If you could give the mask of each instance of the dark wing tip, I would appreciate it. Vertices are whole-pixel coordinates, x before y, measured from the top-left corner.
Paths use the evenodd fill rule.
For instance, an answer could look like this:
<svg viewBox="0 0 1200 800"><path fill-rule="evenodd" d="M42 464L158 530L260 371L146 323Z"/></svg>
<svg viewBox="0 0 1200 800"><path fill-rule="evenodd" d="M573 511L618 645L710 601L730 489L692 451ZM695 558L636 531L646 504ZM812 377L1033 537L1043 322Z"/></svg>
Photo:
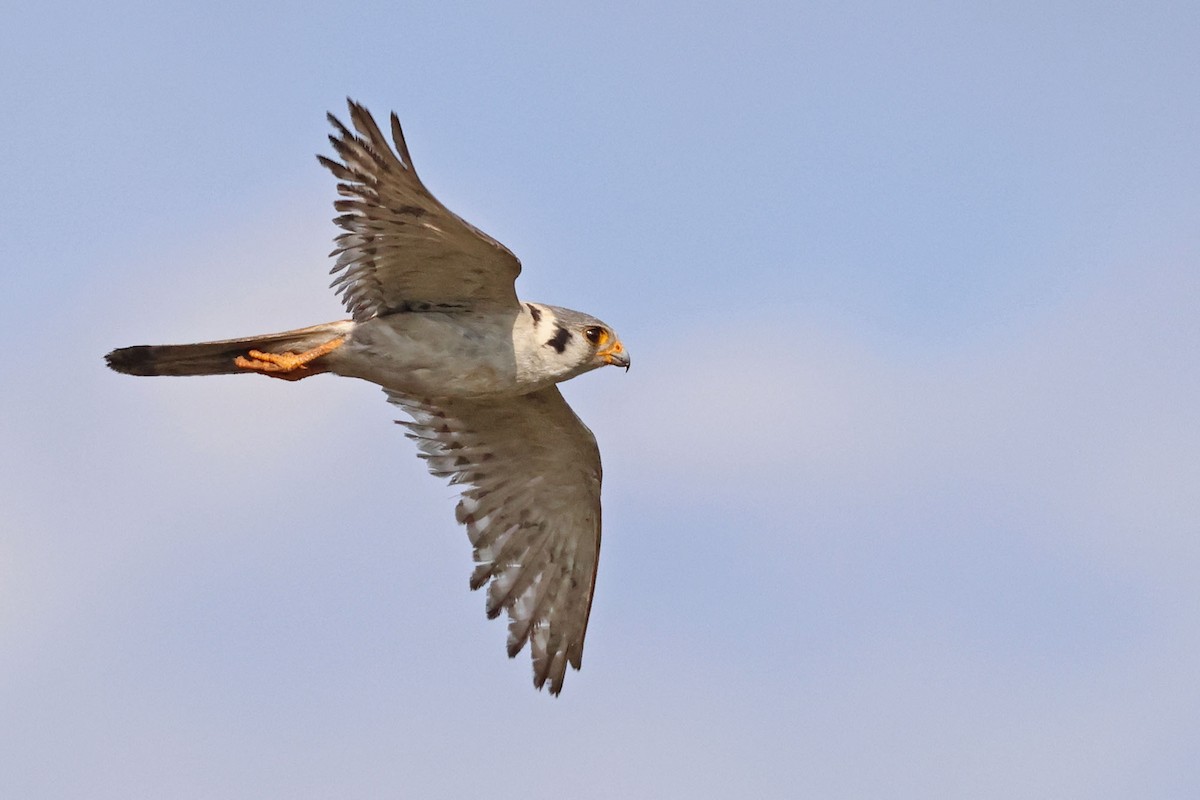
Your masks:
<svg viewBox="0 0 1200 800"><path fill-rule="evenodd" d="M393 141L404 165L416 176L417 172L413 163L399 119L397 114L393 111L390 116L390 122Z"/></svg>
<svg viewBox="0 0 1200 800"><path fill-rule="evenodd" d="M350 118L356 129L372 146L384 150L388 149L387 143L370 112L362 105L348 98Z"/></svg>
<svg viewBox="0 0 1200 800"><path fill-rule="evenodd" d="M331 112L327 112L326 118L330 125L336 130L340 137L344 138L351 135L345 125ZM335 139L334 135L330 135L330 140Z"/></svg>
<svg viewBox="0 0 1200 800"><path fill-rule="evenodd" d="M558 697L562 691L564 680L562 674L551 676L545 676L540 679L535 674L534 683L535 688L539 691L545 689L552 697ZM548 686L544 685L549 682Z"/></svg>

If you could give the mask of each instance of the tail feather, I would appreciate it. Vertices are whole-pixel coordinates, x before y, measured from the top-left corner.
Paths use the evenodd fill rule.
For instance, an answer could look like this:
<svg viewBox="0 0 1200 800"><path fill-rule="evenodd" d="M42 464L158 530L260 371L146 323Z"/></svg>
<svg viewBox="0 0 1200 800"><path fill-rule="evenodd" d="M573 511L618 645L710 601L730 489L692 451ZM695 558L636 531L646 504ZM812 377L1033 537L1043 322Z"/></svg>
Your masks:
<svg viewBox="0 0 1200 800"><path fill-rule="evenodd" d="M171 376L237 374L247 372L233 363L238 356L246 356L251 349L269 353L301 352L318 347L337 337L346 335L354 325L353 321L345 320L284 332L253 337L183 345L142 345L115 349L105 356L108 367L120 373L145 376L167 375Z"/></svg>

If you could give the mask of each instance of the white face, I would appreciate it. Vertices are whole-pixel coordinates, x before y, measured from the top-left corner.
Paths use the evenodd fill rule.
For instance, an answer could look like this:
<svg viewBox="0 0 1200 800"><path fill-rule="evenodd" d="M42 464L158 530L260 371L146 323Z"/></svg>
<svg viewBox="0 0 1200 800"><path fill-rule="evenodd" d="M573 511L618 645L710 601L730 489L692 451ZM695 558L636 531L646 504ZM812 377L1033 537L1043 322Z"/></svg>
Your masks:
<svg viewBox="0 0 1200 800"><path fill-rule="evenodd" d="M533 336L537 344L538 353L546 367L563 376L559 381L605 365L629 367L629 357L623 345L609 326L588 315L556 307L529 303L527 307Z"/></svg>

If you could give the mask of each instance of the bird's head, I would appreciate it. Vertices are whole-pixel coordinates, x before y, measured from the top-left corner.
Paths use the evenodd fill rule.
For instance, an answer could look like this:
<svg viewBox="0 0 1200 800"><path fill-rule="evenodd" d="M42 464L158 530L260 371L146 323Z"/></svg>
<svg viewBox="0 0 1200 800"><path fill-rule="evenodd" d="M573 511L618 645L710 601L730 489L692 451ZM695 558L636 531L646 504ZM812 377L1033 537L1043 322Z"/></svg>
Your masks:
<svg viewBox="0 0 1200 800"><path fill-rule="evenodd" d="M555 359L568 362L574 375L604 366L618 366L628 370L631 362L628 351L610 326L599 320L583 313L552 306L538 306L537 327L544 337L543 347L549 349Z"/></svg>

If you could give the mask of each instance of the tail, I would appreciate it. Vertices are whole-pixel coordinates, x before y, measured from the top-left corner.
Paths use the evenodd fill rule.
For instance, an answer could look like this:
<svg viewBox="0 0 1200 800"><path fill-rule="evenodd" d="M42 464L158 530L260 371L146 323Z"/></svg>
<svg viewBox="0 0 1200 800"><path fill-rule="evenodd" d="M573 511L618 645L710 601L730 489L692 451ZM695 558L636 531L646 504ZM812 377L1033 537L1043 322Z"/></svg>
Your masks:
<svg viewBox="0 0 1200 800"><path fill-rule="evenodd" d="M237 374L248 372L235 364L235 358L247 356L250 350L279 354L290 352L298 353L314 349L348 333L354 326L353 321L345 320L290 331L247 338L181 345L143 345L115 349L105 356L108 367L120 373L145 376L167 375L171 376ZM321 371L319 363L315 361L311 364L310 375Z"/></svg>

